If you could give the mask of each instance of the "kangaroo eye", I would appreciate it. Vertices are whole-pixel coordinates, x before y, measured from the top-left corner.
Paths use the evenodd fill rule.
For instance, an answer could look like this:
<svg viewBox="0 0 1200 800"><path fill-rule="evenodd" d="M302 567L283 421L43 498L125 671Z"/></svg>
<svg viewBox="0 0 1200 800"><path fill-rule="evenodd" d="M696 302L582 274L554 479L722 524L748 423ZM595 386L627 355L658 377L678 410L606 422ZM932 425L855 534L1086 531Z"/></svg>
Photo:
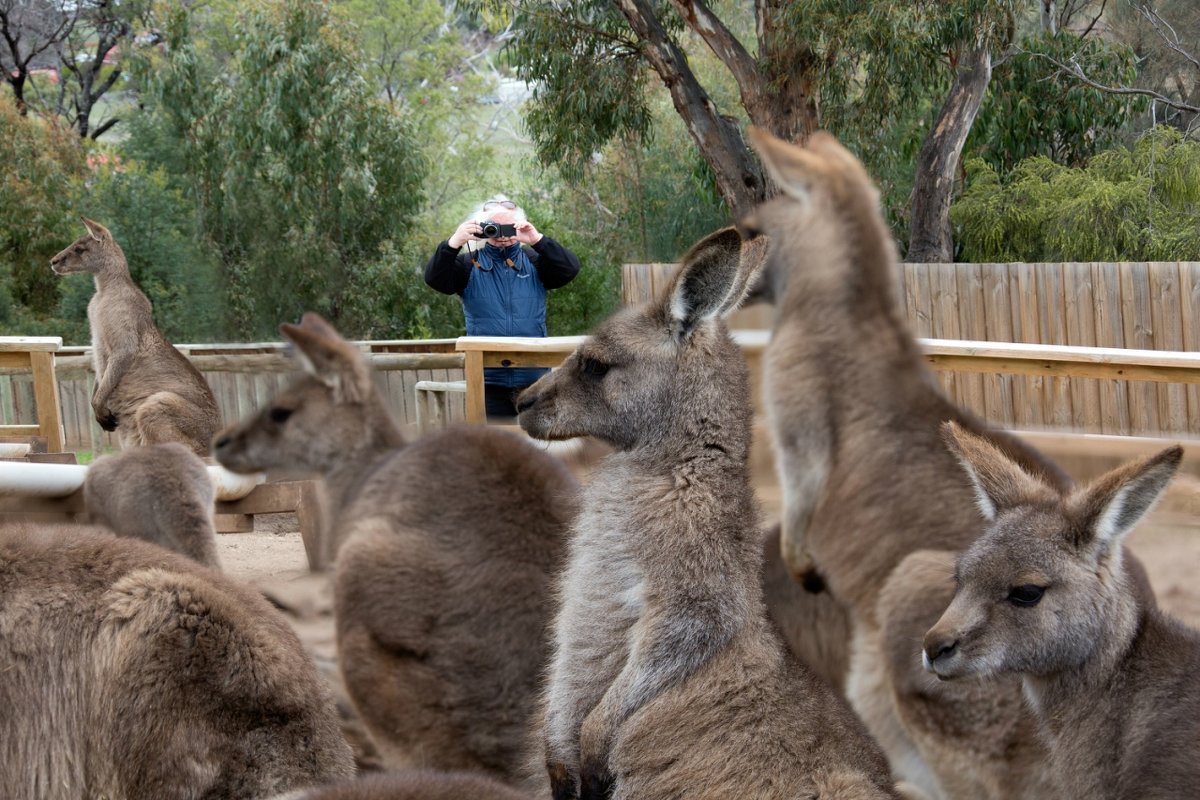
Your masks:
<svg viewBox="0 0 1200 800"><path fill-rule="evenodd" d="M74 252L78 254L84 253L85 249L83 246L77 246L75 247L74 248Z"/></svg>
<svg viewBox="0 0 1200 800"><path fill-rule="evenodd" d="M1014 605L1020 607L1031 607L1037 605L1042 598L1046 588L1035 585L1024 585L1010 588L1007 600Z"/></svg>
<svg viewBox="0 0 1200 800"><path fill-rule="evenodd" d="M602 378L609 370L610 366L593 358L586 358L582 360L581 369L582 374L594 378Z"/></svg>
<svg viewBox="0 0 1200 800"><path fill-rule="evenodd" d="M272 422L279 424L285 423L293 413L293 409L282 407L272 407L269 412L269 417Z"/></svg>

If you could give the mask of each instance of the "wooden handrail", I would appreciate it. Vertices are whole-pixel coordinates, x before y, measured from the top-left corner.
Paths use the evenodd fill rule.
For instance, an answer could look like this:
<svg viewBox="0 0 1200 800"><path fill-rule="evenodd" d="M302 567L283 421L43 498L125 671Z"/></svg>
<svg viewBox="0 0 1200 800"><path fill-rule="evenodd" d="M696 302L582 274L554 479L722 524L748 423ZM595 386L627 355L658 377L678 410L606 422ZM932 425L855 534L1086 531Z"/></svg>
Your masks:
<svg viewBox="0 0 1200 800"><path fill-rule="evenodd" d="M1176 383L1200 383L1200 353L1189 352L1065 346L936 339L918 339L932 369L944 371L1017 374L1117 380L1137 380ZM582 336L538 338L512 337L459 337L455 348L466 356L467 420L483 422L483 368L500 366L529 367L555 367L587 338ZM770 332L763 330L734 330L731 335L747 354L761 354L769 342Z"/></svg>

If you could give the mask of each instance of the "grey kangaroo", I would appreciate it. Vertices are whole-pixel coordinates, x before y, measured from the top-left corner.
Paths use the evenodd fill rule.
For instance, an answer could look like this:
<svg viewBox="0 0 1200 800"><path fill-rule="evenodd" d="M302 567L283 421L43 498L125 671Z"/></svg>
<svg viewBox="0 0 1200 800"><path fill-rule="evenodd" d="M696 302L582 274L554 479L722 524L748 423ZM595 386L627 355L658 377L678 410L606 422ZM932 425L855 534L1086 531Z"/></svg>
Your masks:
<svg viewBox="0 0 1200 800"><path fill-rule="evenodd" d="M177 440L199 455L207 455L211 439L220 425L219 411L211 389L199 371L167 341L153 321L151 302L130 277L124 253L105 227L85 218L86 233L51 259L52 270L59 275L81 272L93 274L96 290L88 305L96 383L91 402L96 421L107 431L117 430L122 448Z"/></svg>
<svg viewBox="0 0 1200 800"><path fill-rule="evenodd" d="M339 732L331 695L284 618L257 593L163 548L82 526L0 526L0 795L9 800L213 798L262 798L314 783L350 777L354 768L350 749Z"/></svg>
<svg viewBox="0 0 1200 800"><path fill-rule="evenodd" d="M989 529L958 558L954 600L924 638L923 658L929 671L946 681L972 675L1016 674L1021 677L1026 698L1049 745L1051 766L1059 784L1059 795L1113 800L1136 797L1159 800L1195 796L1200 783L1200 634L1161 612L1141 570L1124 550L1123 540L1161 495L1180 464L1183 452L1178 446L1110 471L1086 487L1065 492L1021 467L993 444L950 423L946 436L974 486Z"/></svg>
<svg viewBox="0 0 1200 800"><path fill-rule="evenodd" d="M206 566L220 570L214 522L215 488L203 461L182 443L171 442L134 448L99 458L89 465L83 486L85 506L96 521L107 526L119 535L136 537L185 555Z"/></svg>
<svg viewBox="0 0 1200 800"><path fill-rule="evenodd" d="M514 784L524 779L529 730L548 648L546 630L553 608L552 577L561 563L579 488L563 464L519 435L483 426L453 428L407 443L394 424L363 356L318 315L309 313L300 324L280 326L308 371L255 415L221 433L214 446L215 457L230 470L253 472L282 465L306 467L325 476L335 528L336 572L334 578L339 664L349 693L389 766L479 770Z"/></svg>
<svg viewBox="0 0 1200 800"><path fill-rule="evenodd" d="M771 240L762 283L777 306L777 322L764 362L764 392L783 493L782 546L791 571L811 586L822 585L850 611L853 629L846 694L890 757L898 776L918 784L928 795L997 798L1045 795L1044 757L1015 679L936 685L920 667L919 641L953 594L952 559L979 535L985 522L972 503L973 489L940 439L939 425L950 419L990 440L1031 472L1062 488L1070 483L1057 467L1017 438L988 428L941 393L905 320L898 294L899 271L895 246L880 209L878 193L859 161L828 134L818 133L801 147L752 129L750 138L781 192L739 223L748 236L764 234Z"/></svg>
<svg viewBox="0 0 1200 800"><path fill-rule="evenodd" d="M760 582L761 541L748 468L751 414L747 367L720 319L738 306L752 273L742 260L739 233L727 228L698 243L684 258L682 269L661 299L641 307L624 309L604 323L558 368L518 396L519 422L531 435L550 440L592 435L615 447L587 483L560 589L562 604L555 625L555 649L545 696L544 753L555 798L755 798L897 798L885 759L848 707L823 683L793 659L766 615Z"/></svg>

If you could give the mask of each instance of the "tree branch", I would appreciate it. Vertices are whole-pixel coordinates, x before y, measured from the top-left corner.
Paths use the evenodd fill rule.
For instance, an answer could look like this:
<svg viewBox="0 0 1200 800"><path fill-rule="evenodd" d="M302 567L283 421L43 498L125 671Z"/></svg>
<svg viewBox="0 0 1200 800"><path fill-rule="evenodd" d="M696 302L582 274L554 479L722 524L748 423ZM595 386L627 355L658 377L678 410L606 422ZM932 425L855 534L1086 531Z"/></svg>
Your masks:
<svg viewBox="0 0 1200 800"><path fill-rule="evenodd" d="M749 109L764 106L763 95L765 91L756 61L730 31L701 0L670 0L690 28L700 36L731 73L738 85L744 106Z"/></svg>
<svg viewBox="0 0 1200 800"><path fill-rule="evenodd" d="M1138 12L1149 21L1155 31L1170 50L1174 51L1200 70L1200 59L1183 49L1179 42L1179 38L1173 27L1154 10L1143 3L1137 7Z"/></svg>
<svg viewBox="0 0 1200 800"><path fill-rule="evenodd" d="M735 215L747 211L765 197L765 186L761 169L751 157L736 125L719 114L714 104L689 68L685 56L667 34L647 0L616 0L618 6L643 44L643 54L669 91L674 105L701 152L705 154L714 172L718 189Z"/></svg>
<svg viewBox="0 0 1200 800"><path fill-rule="evenodd" d="M119 118L114 117L106 120L99 125L89 134L89 138L96 140L120 121Z"/></svg>
<svg viewBox="0 0 1200 800"><path fill-rule="evenodd" d="M1070 64L1065 64L1046 54L1023 51L1027 55L1035 56L1046 60L1088 87L1110 94L1128 96L1141 96L1148 97L1168 107L1191 113L1200 113L1200 106L1194 106L1182 101L1174 100L1154 90L1131 87L1115 87L1102 84L1089 78L1076 60L1072 58Z"/></svg>

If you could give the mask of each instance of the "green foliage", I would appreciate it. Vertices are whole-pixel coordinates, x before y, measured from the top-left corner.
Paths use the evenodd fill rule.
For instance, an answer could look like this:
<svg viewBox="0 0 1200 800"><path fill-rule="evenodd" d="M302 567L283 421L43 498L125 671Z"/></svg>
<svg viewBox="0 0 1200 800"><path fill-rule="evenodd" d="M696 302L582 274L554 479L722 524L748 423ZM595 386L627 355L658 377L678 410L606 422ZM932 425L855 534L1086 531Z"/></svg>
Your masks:
<svg viewBox="0 0 1200 800"><path fill-rule="evenodd" d="M1117 133L1146 103L1144 98L1100 92L1057 72L1051 61L1066 62L1075 57L1092 80L1111 86L1131 85L1137 77L1136 57L1131 48L1094 38L1083 40L1065 31L1054 37L1036 35L1023 38L1017 52L995 69L987 97L980 110L964 152L980 156L1004 175L1019 162L1035 155L1045 155L1058 164L1081 167L1096 152L1113 144Z"/></svg>
<svg viewBox="0 0 1200 800"><path fill-rule="evenodd" d="M325 3L306 0L292 3L266 2L251 7L241 22L237 48L218 79L192 42L185 11L172 18L170 59L150 81L155 110L184 144L182 164L164 165L186 170L186 181L197 200L204 232L216 247L222 263L229 314L227 331L246 337L270 337L281 320L297 319L304 310L318 310L338 325L347 303L360 307L365 298L349 298L359 267L380 257L385 242L403 234L421 202L423 162L406 122L392 113L357 72L357 53ZM343 332L354 337L360 332L343 325Z"/></svg>
<svg viewBox="0 0 1200 800"><path fill-rule="evenodd" d="M1019 164L1005 180L980 158L967 163L968 189L951 210L961 249L960 260L971 262L1200 260L1200 143L1184 140L1180 132L1163 126L1143 136L1132 149L1119 147L1096 155L1085 168L1059 166L1044 156L1036 156Z"/></svg>
<svg viewBox="0 0 1200 800"><path fill-rule="evenodd" d="M9 331L18 332L14 326L51 313L58 301L58 279L49 268L49 259L79 235L80 224L72 206L86 172L85 155L79 139L70 128L53 120L45 121L19 115L9 94L0 92L0 162L9 166L0 171L0 320Z"/></svg>

